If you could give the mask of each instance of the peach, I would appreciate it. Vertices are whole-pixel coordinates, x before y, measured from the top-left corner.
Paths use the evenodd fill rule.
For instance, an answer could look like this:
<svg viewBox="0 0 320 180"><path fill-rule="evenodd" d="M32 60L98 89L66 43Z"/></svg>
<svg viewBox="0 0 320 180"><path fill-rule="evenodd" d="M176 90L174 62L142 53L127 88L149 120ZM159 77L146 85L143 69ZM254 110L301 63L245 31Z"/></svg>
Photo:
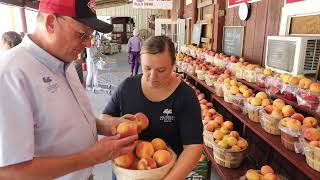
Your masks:
<svg viewBox="0 0 320 180"><path fill-rule="evenodd" d="M306 78L302 78L299 82L299 87L303 89L309 89L310 86L312 82L310 79Z"/></svg>
<svg viewBox="0 0 320 180"><path fill-rule="evenodd" d="M132 154L134 153L128 153L128 154L120 156L114 159L115 164L123 168L129 168L133 163L135 159L134 155Z"/></svg>
<svg viewBox="0 0 320 180"><path fill-rule="evenodd" d="M224 133L223 133L219 130L215 130L213 134L213 136L215 140L222 140L222 139L224 135Z"/></svg>
<svg viewBox="0 0 320 180"><path fill-rule="evenodd" d="M208 107L206 105L202 104L200 104L200 107L202 111L208 109Z"/></svg>
<svg viewBox="0 0 320 180"><path fill-rule="evenodd" d="M205 104L206 106L207 100L205 99L203 99L198 102L201 104Z"/></svg>
<svg viewBox="0 0 320 180"><path fill-rule="evenodd" d="M144 114L140 112L141 113L136 113L135 116L135 122L137 123L138 129L139 134L140 132L148 127L149 123L148 117Z"/></svg>
<svg viewBox="0 0 320 180"><path fill-rule="evenodd" d="M285 105L284 101L281 99L275 99L273 103L273 107L276 108L280 110L282 110L282 109Z"/></svg>
<svg viewBox="0 0 320 180"><path fill-rule="evenodd" d="M271 105L271 103L269 99L262 99L262 101L261 105L264 106Z"/></svg>
<svg viewBox="0 0 320 180"><path fill-rule="evenodd" d="M302 114L298 113L294 113L291 117L291 118L301 121L299 122L303 122L304 118L304 116Z"/></svg>
<svg viewBox="0 0 320 180"><path fill-rule="evenodd" d="M272 70L270 69L264 69L263 74L266 75L272 75Z"/></svg>
<svg viewBox="0 0 320 180"><path fill-rule="evenodd" d="M262 100L262 99L255 97L250 100L250 104L254 106L261 106Z"/></svg>
<svg viewBox="0 0 320 180"><path fill-rule="evenodd" d="M240 92L238 87L236 86L231 86L230 89L232 94L235 95Z"/></svg>
<svg viewBox="0 0 320 180"><path fill-rule="evenodd" d="M238 140L237 146L238 145L241 149L245 149L248 145L247 142L243 139L242 139Z"/></svg>
<svg viewBox="0 0 320 180"><path fill-rule="evenodd" d="M151 142L143 141L141 141L137 143L136 148L136 153L137 157L139 157L141 159L147 157L152 157L154 153L154 148Z"/></svg>
<svg viewBox="0 0 320 180"><path fill-rule="evenodd" d="M148 170L157 168L157 164L155 160L153 158L147 157L146 158L142 158L138 163L137 168L139 170Z"/></svg>
<svg viewBox="0 0 320 180"><path fill-rule="evenodd" d="M247 171L245 177L246 175L246 179L249 180L259 180L260 178L260 176L258 172L252 169L251 169Z"/></svg>
<svg viewBox="0 0 320 180"><path fill-rule="evenodd" d="M292 107L291 105L286 105L282 108L282 112L284 117L288 117L292 116L295 112L295 111Z"/></svg>
<svg viewBox="0 0 320 180"><path fill-rule="evenodd" d="M300 80L298 77L290 77L288 81L288 84L291 85L298 85Z"/></svg>
<svg viewBox="0 0 320 180"><path fill-rule="evenodd" d="M155 151L162 149L165 149L163 150L167 149L167 145L166 145L165 141L160 138L156 138L152 140L151 143L153 146Z"/></svg>
<svg viewBox="0 0 320 180"><path fill-rule="evenodd" d="M320 130L315 128L310 128L306 129L303 133L304 133L304 136L307 140L312 141L316 141L320 140Z"/></svg>
<svg viewBox="0 0 320 180"><path fill-rule="evenodd" d="M273 110L273 106L271 105L266 105L264 108L265 111L269 114L271 114Z"/></svg>
<svg viewBox="0 0 320 180"><path fill-rule="evenodd" d="M251 96L252 96L253 92L252 89L248 89L243 92L243 96L247 98Z"/></svg>
<svg viewBox="0 0 320 180"><path fill-rule="evenodd" d="M232 136L226 138L226 143L227 141L228 146L233 147L231 146L237 145L238 142L236 138Z"/></svg>
<svg viewBox="0 0 320 180"><path fill-rule="evenodd" d="M311 83L310 86L310 91L314 93L320 94L320 83Z"/></svg>
<svg viewBox="0 0 320 180"><path fill-rule="evenodd" d="M155 152L153 156L153 158L154 158L156 162L159 167L163 166L169 163L170 163L170 162L172 158L170 152L166 150L159 150Z"/></svg>
<svg viewBox="0 0 320 180"><path fill-rule="evenodd" d="M133 122L128 122L127 121L120 123L117 127L116 132L117 130L117 134L120 134L120 137L127 137L129 136L138 134L138 129L137 124Z"/></svg>
<svg viewBox="0 0 320 180"><path fill-rule="evenodd" d="M241 150L241 148L237 145L233 145L231 148L232 151L236 152L240 152Z"/></svg>
<svg viewBox="0 0 320 180"><path fill-rule="evenodd" d="M211 115L215 115L216 114L216 110L211 107L211 109L207 110L211 113L213 114ZM207 107L209 107L208 105ZM212 104L212 103L211 102L211 104Z"/></svg>
<svg viewBox="0 0 320 180"><path fill-rule="evenodd" d="M291 76L292 75L286 74L285 73L282 77L282 79L283 83L288 84L289 82L289 80Z"/></svg>
<svg viewBox="0 0 320 180"><path fill-rule="evenodd" d="M291 117L289 121L287 121L287 127L295 131L297 131L301 129L301 122L298 120L296 120L292 118Z"/></svg>
<svg viewBox="0 0 320 180"><path fill-rule="evenodd" d="M221 132L226 135L227 134L229 133L229 129L227 127L223 126L220 128L220 130Z"/></svg>
<svg viewBox="0 0 320 180"><path fill-rule="evenodd" d="M317 120L313 117L306 117L305 119L304 117L303 124L304 126L313 127L317 127Z"/></svg>
<svg viewBox="0 0 320 180"><path fill-rule="evenodd" d="M310 141L309 144L310 146L314 147L318 147L318 141Z"/></svg>
<svg viewBox="0 0 320 180"><path fill-rule="evenodd" d="M287 127L288 120L289 122L291 118L287 117L285 118L284 118L280 120L280 124L285 127Z"/></svg>
<svg viewBox="0 0 320 180"><path fill-rule="evenodd" d="M277 180L277 176L272 173L267 173L269 174L265 174L262 178L264 180Z"/></svg>
<svg viewBox="0 0 320 180"><path fill-rule="evenodd" d="M261 167L261 174L264 175L268 174L269 173L274 173L273 169L269 166L267 165L265 165Z"/></svg>
<svg viewBox="0 0 320 180"><path fill-rule="evenodd" d="M226 121L224 122L223 122L222 126L227 128L228 130L232 130L233 128L233 123L230 121Z"/></svg>
<svg viewBox="0 0 320 180"><path fill-rule="evenodd" d="M282 114L281 110L280 110L276 108L274 108L271 114L272 117L277 119L281 119L283 117Z"/></svg>
<svg viewBox="0 0 320 180"><path fill-rule="evenodd" d="M231 131L229 135L236 138L237 139L239 139L240 136L238 132L236 131Z"/></svg>
<svg viewBox="0 0 320 180"><path fill-rule="evenodd" d="M248 90L248 87L245 85L241 85L240 87L239 85L239 90L242 94L243 93L247 90Z"/></svg>
<svg viewBox="0 0 320 180"><path fill-rule="evenodd" d="M259 92L254 96L257 98L264 99L268 99L268 97L266 93L264 92Z"/></svg>
<svg viewBox="0 0 320 180"><path fill-rule="evenodd" d="M215 121L219 124L222 124L223 122L223 117L222 116L218 116L213 120Z"/></svg>
<svg viewBox="0 0 320 180"><path fill-rule="evenodd" d="M220 141L219 141L217 145L221 148L223 149L227 149L228 148L228 144L226 140L222 140Z"/></svg>
<svg viewBox="0 0 320 180"><path fill-rule="evenodd" d="M206 105L208 108L212 108L213 106L214 105L210 102L207 102Z"/></svg>
<svg viewBox="0 0 320 180"><path fill-rule="evenodd" d="M134 161L130 167L129 168L129 169L136 170L138 169L138 164L140 160L141 159L139 159L135 157Z"/></svg>
<svg viewBox="0 0 320 180"><path fill-rule="evenodd" d="M210 131L210 129L212 133L213 131L214 130L219 127L219 124L218 123L214 121L209 121L211 122L207 122L209 123L205 126L210 126L206 128L209 128L206 130Z"/></svg>

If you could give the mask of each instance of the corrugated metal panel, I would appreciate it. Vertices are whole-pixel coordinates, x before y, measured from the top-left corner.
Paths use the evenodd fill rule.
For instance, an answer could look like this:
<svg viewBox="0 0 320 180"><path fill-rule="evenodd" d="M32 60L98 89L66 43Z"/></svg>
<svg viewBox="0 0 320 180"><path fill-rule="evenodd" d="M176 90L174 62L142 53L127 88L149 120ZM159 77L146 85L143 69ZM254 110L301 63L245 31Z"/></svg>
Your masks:
<svg viewBox="0 0 320 180"><path fill-rule="evenodd" d="M148 16L149 18L151 14L152 15L158 14L158 10L152 10L134 9L132 6L132 4L127 4L123 5L114 7L101 9L97 9L97 15L100 16L122 17L133 17L135 21L136 25L137 28L138 26L138 29L148 29Z"/></svg>

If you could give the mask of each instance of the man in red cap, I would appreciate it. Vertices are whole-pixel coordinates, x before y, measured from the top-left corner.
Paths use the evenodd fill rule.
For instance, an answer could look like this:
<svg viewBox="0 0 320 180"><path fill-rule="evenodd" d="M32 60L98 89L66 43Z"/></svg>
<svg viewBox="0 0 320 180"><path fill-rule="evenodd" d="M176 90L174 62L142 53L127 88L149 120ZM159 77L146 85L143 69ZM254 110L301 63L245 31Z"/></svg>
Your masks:
<svg viewBox="0 0 320 180"><path fill-rule="evenodd" d="M91 109L89 101L80 82L72 61L77 59L77 55L90 45L92 34L94 30L106 33L112 31L112 26L97 19L94 8L95 2L87 0L40 0L39 13L35 32L26 36L20 44L1 56L0 63L0 98L2 102L0 106L0 180L41 180L48 179L71 180L86 180L91 176L93 166L133 151L137 135L124 138L115 135L117 125L124 120L120 118L114 118L108 121L100 120L95 117ZM97 141L97 135L99 134L107 136Z"/></svg>

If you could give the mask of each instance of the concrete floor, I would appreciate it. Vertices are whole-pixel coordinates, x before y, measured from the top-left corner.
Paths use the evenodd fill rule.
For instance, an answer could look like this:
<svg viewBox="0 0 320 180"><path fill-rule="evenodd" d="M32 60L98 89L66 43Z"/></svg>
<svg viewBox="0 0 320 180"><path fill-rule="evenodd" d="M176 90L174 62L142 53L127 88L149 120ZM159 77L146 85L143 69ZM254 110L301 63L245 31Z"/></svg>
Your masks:
<svg viewBox="0 0 320 180"><path fill-rule="evenodd" d="M126 78L130 76L131 72L130 67L127 60L127 54L125 50L125 48L122 49L125 51L117 54L106 56L106 61L109 62L110 66L111 67L107 70L109 74L105 73L106 74L102 73L99 75L103 77L109 77L104 79L107 79L113 86L113 90ZM87 94L90 100L93 111L98 118L99 116L103 110L104 107L109 100L110 99L110 95L108 93L104 92L97 92L93 93L93 92L87 90ZM94 176L94 180L111 180L112 169L111 168L111 164L110 162L106 162L98 165L95 167L93 172ZM215 174L213 168L211 171L211 180L218 180L221 178L218 178ZM141 66L139 72L141 73ZM84 77L86 77L86 74L84 74Z"/></svg>

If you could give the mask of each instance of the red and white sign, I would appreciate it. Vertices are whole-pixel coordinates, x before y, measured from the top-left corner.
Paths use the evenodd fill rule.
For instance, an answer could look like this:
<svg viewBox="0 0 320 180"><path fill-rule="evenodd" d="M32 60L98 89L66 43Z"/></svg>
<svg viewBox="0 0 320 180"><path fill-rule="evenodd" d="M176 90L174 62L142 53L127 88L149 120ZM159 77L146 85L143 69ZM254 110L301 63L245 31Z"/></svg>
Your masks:
<svg viewBox="0 0 320 180"><path fill-rule="evenodd" d="M301 1L305 1L303 0L286 0L286 4L293 3Z"/></svg>
<svg viewBox="0 0 320 180"><path fill-rule="evenodd" d="M171 10L173 5L171 0L133 0L133 8L146 9L164 9Z"/></svg>
<svg viewBox="0 0 320 180"><path fill-rule="evenodd" d="M228 0L228 5L229 9L231 7L239 6L242 2L243 3L249 2L248 3L259 1L261 0Z"/></svg>

